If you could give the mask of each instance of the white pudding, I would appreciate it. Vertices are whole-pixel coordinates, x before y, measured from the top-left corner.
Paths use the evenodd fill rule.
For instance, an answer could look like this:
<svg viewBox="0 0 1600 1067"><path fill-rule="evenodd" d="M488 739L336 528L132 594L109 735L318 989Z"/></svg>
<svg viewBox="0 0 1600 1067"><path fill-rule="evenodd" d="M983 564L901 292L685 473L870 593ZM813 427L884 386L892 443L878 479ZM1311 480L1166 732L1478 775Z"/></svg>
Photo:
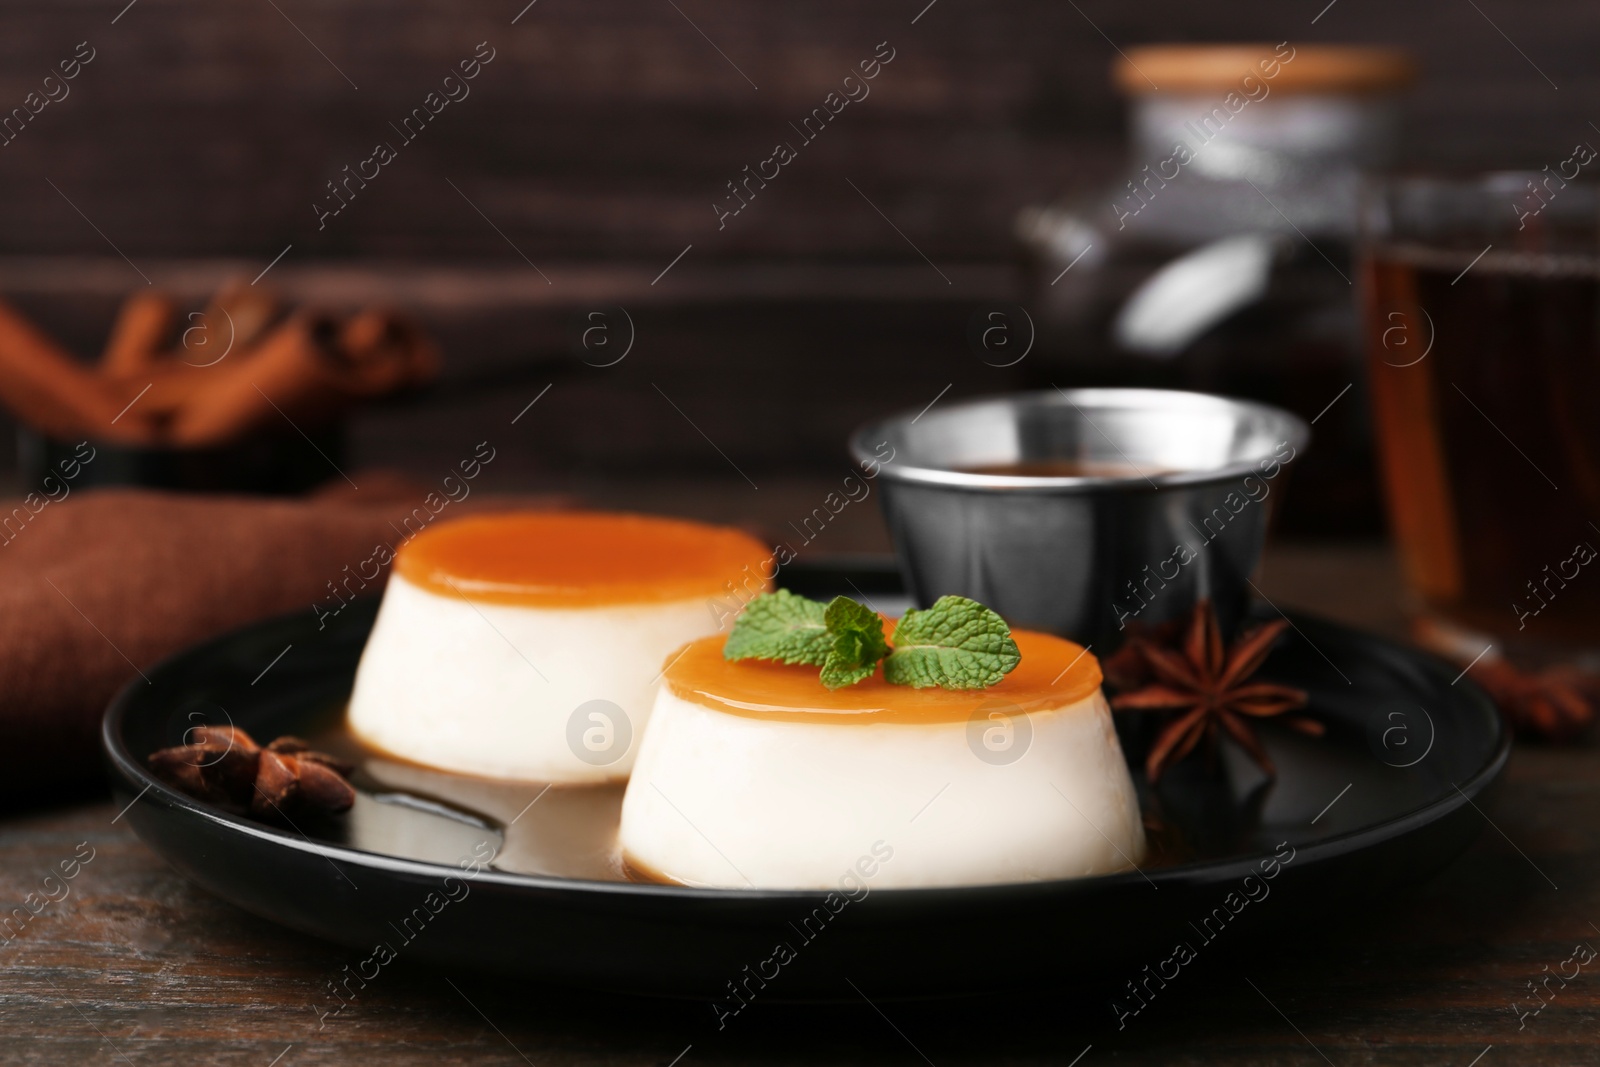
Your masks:
<svg viewBox="0 0 1600 1067"><path fill-rule="evenodd" d="M489 777L568 784L623 780L630 773L666 658L685 642L716 631L729 614L730 590L745 598L765 587L771 556L757 541L737 531L676 520L590 513L518 513L466 519L430 528L402 547L359 667L349 707L349 727L363 742L390 754L440 769Z"/></svg>
<svg viewBox="0 0 1600 1067"><path fill-rule="evenodd" d="M887 685L880 674L859 685L831 692L821 685L815 668L722 659L722 635L697 640L669 666L623 804L619 839L625 863L640 877L697 886L757 888L833 888L868 856L873 888L973 885L1080 877L1129 869L1142 860L1145 847L1139 804L1102 694L1098 662L1079 646L1047 635L1015 631L1022 662L998 685L982 691L919 690Z"/></svg>

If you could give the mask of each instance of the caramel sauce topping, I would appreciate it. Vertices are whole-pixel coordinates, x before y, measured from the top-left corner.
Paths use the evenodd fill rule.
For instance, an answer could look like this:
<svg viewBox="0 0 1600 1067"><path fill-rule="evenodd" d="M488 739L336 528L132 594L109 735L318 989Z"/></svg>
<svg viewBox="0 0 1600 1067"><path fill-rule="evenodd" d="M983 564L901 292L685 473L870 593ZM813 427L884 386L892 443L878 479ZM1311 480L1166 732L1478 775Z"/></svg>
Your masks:
<svg viewBox="0 0 1600 1067"><path fill-rule="evenodd" d="M757 540L737 530L683 520L622 513L528 512L478 516L431 526L398 551L394 568L409 582L443 596L462 596L482 602L551 607L585 607L654 603L727 596L730 581L744 600L769 584L766 576L776 568L770 551Z"/></svg>
<svg viewBox="0 0 1600 1067"><path fill-rule="evenodd" d="M1098 660L1076 643L1042 633L1017 630L1012 633L1021 654L1019 665L998 684L982 690L919 689L885 683L881 672L856 685L830 691L820 683L817 666L787 665L761 660L728 661L723 658L724 635L713 635L690 643L665 670L665 682L678 697L721 712L761 719L849 724L880 723L944 723L965 720L980 709L1023 713L1061 707L1094 695L1103 680ZM892 645L892 621L887 627Z"/></svg>

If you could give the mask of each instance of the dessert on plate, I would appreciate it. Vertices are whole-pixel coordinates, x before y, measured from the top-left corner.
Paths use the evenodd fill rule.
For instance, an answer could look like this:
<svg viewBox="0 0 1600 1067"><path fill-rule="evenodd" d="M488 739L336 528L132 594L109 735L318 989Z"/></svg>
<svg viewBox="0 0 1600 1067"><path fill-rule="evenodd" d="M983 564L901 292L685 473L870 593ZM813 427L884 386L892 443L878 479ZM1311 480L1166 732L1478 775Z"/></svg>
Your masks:
<svg viewBox="0 0 1600 1067"><path fill-rule="evenodd" d="M348 717L351 731L369 746L428 766L467 774L553 783L587 783L623 779L629 774L667 656L686 642L714 632L728 613L729 591L764 588L772 553L740 531L687 521L627 514L550 512L502 514L468 518L430 527L401 547L356 676Z"/></svg>
<svg viewBox="0 0 1600 1067"><path fill-rule="evenodd" d="M669 662L624 800L619 835L623 859L636 878L701 886L739 888L829 888L862 878L873 887L976 885L1078 877L1130 869L1143 859L1145 845L1138 802L1100 685L1100 664L1085 648L1047 634L1007 630L997 615L963 598L944 598L928 611L908 613L895 629L873 615L862 628L824 626L816 604L809 623L756 609L802 601L782 592L755 600L732 632L699 638ZM759 658L729 659L743 653L741 627L757 625ZM954 601L965 615L934 616ZM987 658L993 670L967 671Z"/></svg>

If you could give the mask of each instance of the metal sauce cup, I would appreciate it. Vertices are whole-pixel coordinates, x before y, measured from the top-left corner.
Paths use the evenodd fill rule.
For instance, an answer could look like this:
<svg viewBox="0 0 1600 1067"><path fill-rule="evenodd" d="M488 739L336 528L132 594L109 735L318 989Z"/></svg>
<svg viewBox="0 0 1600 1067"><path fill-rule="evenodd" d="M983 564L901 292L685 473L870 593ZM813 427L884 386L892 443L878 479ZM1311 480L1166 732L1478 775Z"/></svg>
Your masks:
<svg viewBox="0 0 1600 1067"><path fill-rule="evenodd" d="M1014 626L1049 631L1110 651L1133 622L1148 625L1183 616L1202 596L1212 599L1226 628L1238 621L1249 599L1250 577L1259 560L1272 508L1288 467L1309 442L1309 428L1302 419L1272 406L1197 393L1138 389L1059 389L976 400L869 424L853 434L850 450L869 476L881 478L882 505L909 592L923 606L946 594L964 595L994 608Z"/></svg>

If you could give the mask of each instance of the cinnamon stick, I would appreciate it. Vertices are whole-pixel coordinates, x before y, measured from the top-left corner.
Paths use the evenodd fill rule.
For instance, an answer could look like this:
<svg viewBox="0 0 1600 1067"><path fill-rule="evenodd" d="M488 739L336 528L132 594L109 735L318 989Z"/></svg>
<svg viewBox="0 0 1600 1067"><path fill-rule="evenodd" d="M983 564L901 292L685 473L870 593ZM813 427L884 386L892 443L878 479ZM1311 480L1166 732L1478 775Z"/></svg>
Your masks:
<svg viewBox="0 0 1600 1067"><path fill-rule="evenodd" d="M264 286L253 286L239 278L222 285L195 321L205 332L204 348L216 351L205 351L199 344L189 345L190 352L179 355L187 361L204 365L218 360L221 350L228 349L232 353L245 351L259 342L281 314L281 303L275 292Z"/></svg>
<svg viewBox="0 0 1600 1067"><path fill-rule="evenodd" d="M209 369L204 377L195 377L192 396L174 411L168 433L172 444L190 447L218 445L267 428L284 429L285 420L302 429L327 421L354 398L349 379L332 347L335 325L325 314L300 311L278 326L250 352Z"/></svg>
<svg viewBox="0 0 1600 1067"><path fill-rule="evenodd" d="M152 437L144 414L127 408L139 392L90 371L5 301L0 301L0 399L21 419L53 437L66 440L86 435L110 441L143 442Z"/></svg>
<svg viewBox="0 0 1600 1067"><path fill-rule="evenodd" d="M369 309L357 313L344 323L339 336L340 351L349 363L358 389L370 395L379 395L429 380L437 373L438 349L416 323L404 316L383 309Z"/></svg>
<svg viewBox="0 0 1600 1067"><path fill-rule="evenodd" d="M162 292L142 291L129 296L121 306L99 364L100 371L112 377L142 374L161 361L165 342L171 334L176 317L176 308L172 299Z"/></svg>
<svg viewBox="0 0 1600 1067"><path fill-rule="evenodd" d="M166 295L147 291L130 297L121 308L98 366L83 366L23 316L0 301L0 399L21 418L56 438L84 436L121 443L191 447L219 446L268 429L282 433L285 421L301 429L325 424L354 403L426 381L437 373L438 348L416 322L390 310L368 309L342 319L322 310L301 311L278 323L281 305L273 292L234 281L220 288L203 312L192 314L175 346L162 348L175 326L176 308Z"/></svg>

